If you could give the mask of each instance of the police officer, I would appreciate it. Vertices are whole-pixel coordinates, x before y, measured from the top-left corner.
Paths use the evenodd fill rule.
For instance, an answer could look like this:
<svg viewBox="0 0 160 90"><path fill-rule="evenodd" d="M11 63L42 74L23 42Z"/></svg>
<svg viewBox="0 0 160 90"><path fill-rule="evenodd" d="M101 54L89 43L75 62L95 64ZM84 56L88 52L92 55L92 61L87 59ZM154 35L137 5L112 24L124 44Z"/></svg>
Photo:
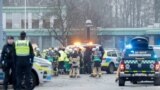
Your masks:
<svg viewBox="0 0 160 90"><path fill-rule="evenodd" d="M14 46L13 48L14 38L11 36L10 35L7 39L7 42L4 46L2 51L1 60L2 67L4 74L5 72L4 81L4 90L7 90L8 88L8 84L10 80L9 80L11 76L13 80L12 81L14 89L15 87L15 82L14 78L15 70L14 55ZM11 73L10 72L12 72L12 76Z"/></svg>
<svg viewBox="0 0 160 90"><path fill-rule="evenodd" d="M27 39L26 41L26 34L23 30L20 34L20 40L17 40L15 43L16 60L16 67L17 83L17 90L22 90L22 81L23 79L25 83L24 84L26 88L26 90L32 90L32 86L30 85L31 71L33 63L34 53L33 48L31 44ZM25 76L25 80L24 78Z"/></svg>
<svg viewBox="0 0 160 90"><path fill-rule="evenodd" d="M65 71L64 66L64 62L66 54L65 53L63 48L60 48L59 52L60 56L59 55L58 61L59 65L58 63L59 67L58 65L59 71L60 74L64 74L65 73L64 69Z"/></svg>

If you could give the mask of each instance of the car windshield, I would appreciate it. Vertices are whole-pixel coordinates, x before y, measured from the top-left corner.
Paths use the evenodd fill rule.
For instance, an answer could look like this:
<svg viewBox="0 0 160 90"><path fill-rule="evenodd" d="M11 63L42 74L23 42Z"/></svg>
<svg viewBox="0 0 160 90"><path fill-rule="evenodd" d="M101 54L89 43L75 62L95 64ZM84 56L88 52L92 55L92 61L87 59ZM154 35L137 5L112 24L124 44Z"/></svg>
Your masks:
<svg viewBox="0 0 160 90"><path fill-rule="evenodd" d="M142 58L149 59L154 58L155 54L154 50L152 49L138 50L127 49L124 54L124 58L132 58L133 59L138 58Z"/></svg>

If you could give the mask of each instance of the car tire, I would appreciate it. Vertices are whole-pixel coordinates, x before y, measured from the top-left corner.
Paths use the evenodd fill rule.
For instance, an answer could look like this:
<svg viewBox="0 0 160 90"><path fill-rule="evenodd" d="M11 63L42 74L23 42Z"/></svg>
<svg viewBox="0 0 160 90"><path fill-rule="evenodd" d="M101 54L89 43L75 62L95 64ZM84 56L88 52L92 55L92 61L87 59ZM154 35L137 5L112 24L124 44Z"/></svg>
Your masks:
<svg viewBox="0 0 160 90"><path fill-rule="evenodd" d="M133 85L134 84L137 84L139 82L135 81L131 81Z"/></svg>
<svg viewBox="0 0 160 90"><path fill-rule="evenodd" d="M156 77L154 80L154 86L160 86L160 77Z"/></svg>
<svg viewBox="0 0 160 90"><path fill-rule="evenodd" d="M113 63L111 63L111 65L110 63L107 71L109 74L113 74L115 69L115 67Z"/></svg>
<svg viewBox="0 0 160 90"><path fill-rule="evenodd" d="M32 72L31 75L31 86L33 90L36 86L37 86L38 82L37 78L35 74L35 73Z"/></svg>
<svg viewBox="0 0 160 90"><path fill-rule="evenodd" d="M119 78L119 86L125 86L125 80L123 78Z"/></svg>
<svg viewBox="0 0 160 90"><path fill-rule="evenodd" d="M30 81L31 89L34 89L38 82L36 75L32 72L31 71L31 76ZM22 88L25 89L26 89L26 86L24 85L25 83L25 76L22 81Z"/></svg>

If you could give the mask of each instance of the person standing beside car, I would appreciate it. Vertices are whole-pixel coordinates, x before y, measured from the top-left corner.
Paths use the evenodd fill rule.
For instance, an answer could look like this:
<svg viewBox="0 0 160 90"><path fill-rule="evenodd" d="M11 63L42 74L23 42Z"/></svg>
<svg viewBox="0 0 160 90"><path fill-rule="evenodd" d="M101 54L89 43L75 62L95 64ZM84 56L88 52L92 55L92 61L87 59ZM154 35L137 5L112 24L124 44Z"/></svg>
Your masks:
<svg viewBox="0 0 160 90"><path fill-rule="evenodd" d="M93 69L92 72L91 77L98 77L96 76L101 77L102 73L101 72L101 60L102 62L101 57L101 51L100 53L99 48L93 48L92 51L93 51L92 56L93 65Z"/></svg>
<svg viewBox="0 0 160 90"><path fill-rule="evenodd" d="M90 47L86 47L86 51L85 49L83 60L84 60L84 73L87 74L91 74L92 72L92 62L91 58L92 52L92 48Z"/></svg>
<svg viewBox="0 0 160 90"><path fill-rule="evenodd" d="M15 42L15 46L16 60L16 69L17 81L17 85L16 89L18 90L22 90L22 82L24 79L24 85L26 86L26 90L32 90L33 86L32 88L30 80L31 78L31 71L33 64L34 53L32 45L29 40L26 40L26 34L23 30L20 34L20 40L18 40ZM25 80L24 78L25 76Z"/></svg>
<svg viewBox="0 0 160 90"><path fill-rule="evenodd" d="M15 86L16 80L14 79L15 75L15 69L14 54L14 45L13 47L14 42L14 38L12 36L8 36L7 41L7 42L4 46L2 51L1 60L2 69L4 73L4 82L3 83L4 87L3 85L4 90L8 90L8 85L10 80L8 79L12 78L12 81L14 89L15 89ZM12 75L11 73L12 71Z"/></svg>

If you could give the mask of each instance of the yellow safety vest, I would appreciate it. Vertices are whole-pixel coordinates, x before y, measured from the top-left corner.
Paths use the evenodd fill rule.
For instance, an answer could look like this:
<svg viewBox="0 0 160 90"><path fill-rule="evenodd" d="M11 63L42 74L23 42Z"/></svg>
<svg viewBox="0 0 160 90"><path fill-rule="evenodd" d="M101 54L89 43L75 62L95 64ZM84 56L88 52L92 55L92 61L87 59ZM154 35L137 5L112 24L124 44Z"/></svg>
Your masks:
<svg viewBox="0 0 160 90"><path fill-rule="evenodd" d="M64 53L65 57L64 61L67 62L69 62L69 59L66 52Z"/></svg>
<svg viewBox="0 0 160 90"><path fill-rule="evenodd" d="M30 52L29 45L29 41L27 40L19 40L15 42L16 55L19 56L28 56Z"/></svg>
<svg viewBox="0 0 160 90"><path fill-rule="evenodd" d="M59 51L60 55L60 57L58 59L59 63L61 61L64 61L65 57L65 55L64 51Z"/></svg>

